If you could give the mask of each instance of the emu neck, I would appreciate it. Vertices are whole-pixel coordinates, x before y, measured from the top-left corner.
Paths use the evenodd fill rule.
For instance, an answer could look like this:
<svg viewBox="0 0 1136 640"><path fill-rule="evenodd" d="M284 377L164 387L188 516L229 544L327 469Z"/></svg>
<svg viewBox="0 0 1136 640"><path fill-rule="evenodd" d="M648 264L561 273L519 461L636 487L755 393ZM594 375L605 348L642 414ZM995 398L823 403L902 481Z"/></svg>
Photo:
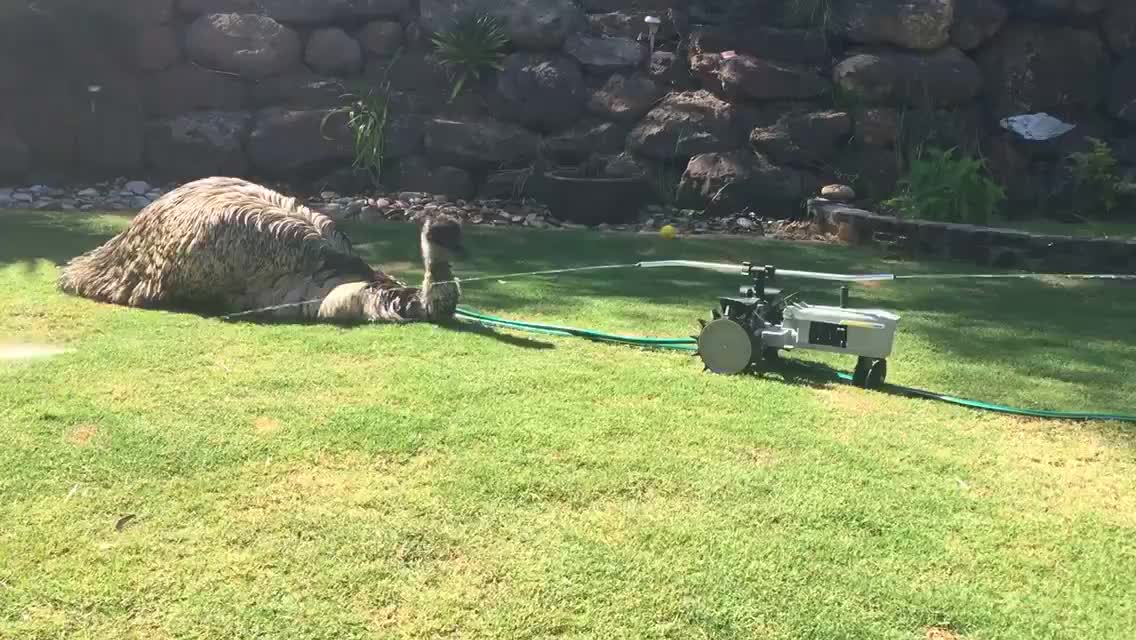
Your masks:
<svg viewBox="0 0 1136 640"><path fill-rule="evenodd" d="M448 262L437 260L427 260L425 264L425 274L422 288L424 294L428 295L432 287L438 283L451 282L453 279L452 265Z"/></svg>

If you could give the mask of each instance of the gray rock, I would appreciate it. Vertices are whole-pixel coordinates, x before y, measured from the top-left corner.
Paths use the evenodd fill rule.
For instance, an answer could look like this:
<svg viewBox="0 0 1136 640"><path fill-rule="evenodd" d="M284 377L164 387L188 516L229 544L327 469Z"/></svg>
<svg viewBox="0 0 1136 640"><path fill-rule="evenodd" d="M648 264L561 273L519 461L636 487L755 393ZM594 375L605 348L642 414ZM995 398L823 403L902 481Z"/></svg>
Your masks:
<svg viewBox="0 0 1136 640"><path fill-rule="evenodd" d="M392 56L404 43L404 32L401 23L390 21L372 21L363 27L357 35L358 40L364 51L370 55L382 57Z"/></svg>
<svg viewBox="0 0 1136 640"><path fill-rule="evenodd" d="M494 111L503 118L540 131L550 131L562 128L575 122L583 113L587 97L580 68L572 59L558 55L516 53L507 57L502 70L498 75L493 102Z"/></svg>
<svg viewBox="0 0 1136 640"><path fill-rule="evenodd" d="M304 57L306 64L316 72L329 75L352 75L361 71L363 60L362 49L358 41L339 28L330 27L317 29L309 36Z"/></svg>
<svg viewBox="0 0 1136 640"><path fill-rule="evenodd" d="M93 112L88 108L78 112L77 160L78 165L94 172L105 174L128 174L139 170L142 166L144 145L143 134L145 115L142 98L134 78L109 75L102 81L103 91L97 101L97 107ZM36 147L29 145L34 152Z"/></svg>
<svg viewBox="0 0 1136 640"><path fill-rule="evenodd" d="M732 152L699 154L691 158L678 186L678 202L680 207L705 208L711 213L719 215L739 212L749 207L781 214L800 204L807 194L815 192L805 174L776 166L760 155L747 151L730 151Z"/></svg>
<svg viewBox="0 0 1136 640"><path fill-rule="evenodd" d="M632 8L626 8L617 11L598 13L588 13L587 18L589 32L594 35L623 38L646 41L648 36L648 27L644 20L648 16L660 17L659 12ZM664 19L656 36L657 42L663 42L674 38L676 34L673 22Z"/></svg>
<svg viewBox="0 0 1136 640"><path fill-rule="evenodd" d="M187 62L155 74L144 86L144 95L147 114L155 116L168 116L202 110L241 110L245 101L245 86L239 79L230 74L210 70Z"/></svg>
<svg viewBox="0 0 1136 640"><path fill-rule="evenodd" d="M696 30L691 36L691 50L701 53L716 53L732 51L763 59L802 64L820 64L828 61L830 54L824 33L816 29L787 29L747 24L726 27L706 27Z"/></svg>
<svg viewBox="0 0 1136 640"><path fill-rule="evenodd" d="M383 18L394 18L400 16L409 6L408 0L179 0L179 7L183 12L193 15L234 12L261 13L281 22L303 24L321 24Z"/></svg>
<svg viewBox="0 0 1136 640"><path fill-rule="evenodd" d="M653 160L664 161L689 158L698 154L737 148L740 141L734 126L736 114L733 106L705 90L687 92L675 92L668 95L633 128L628 137L628 145L631 150Z"/></svg>
<svg viewBox="0 0 1136 640"><path fill-rule="evenodd" d="M199 17L190 25L186 40L187 51L193 60L206 67L237 74L248 79L257 80L282 73L297 66L301 58L301 41L296 32L273 19L263 15L228 13L214 13Z"/></svg>
<svg viewBox="0 0 1136 640"><path fill-rule="evenodd" d="M1123 54L1136 50L1136 2L1126 2L1122 0L1116 0L1109 5L1101 19L1101 27L1109 47L1114 53Z"/></svg>
<svg viewBox="0 0 1136 640"><path fill-rule="evenodd" d="M30 155L28 147L17 132L7 127L0 127L0 179L6 179L19 178L30 169Z"/></svg>
<svg viewBox="0 0 1136 640"><path fill-rule="evenodd" d="M76 193L76 197L87 199L98 197L101 195L98 189L92 188L86 188L81 190Z"/></svg>
<svg viewBox="0 0 1136 640"><path fill-rule="evenodd" d="M733 97L757 100L804 99L822 96L831 90L831 82L820 76L813 69L803 65L759 59L745 55L739 55L723 62L718 74L724 92Z"/></svg>
<svg viewBox="0 0 1136 640"><path fill-rule="evenodd" d="M862 109L853 114L853 136L858 143L869 146L890 147L898 141L900 133L900 118L899 109L883 107Z"/></svg>
<svg viewBox="0 0 1136 640"><path fill-rule="evenodd" d="M313 170L338 162L350 160L354 154L352 138L342 114L331 114L332 110L293 110L281 108L269 108L256 114L247 145L248 158L253 169L271 175L286 175Z"/></svg>
<svg viewBox="0 0 1136 640"><path fill-rule="evenodd" d="M600 117L615 121L631 123L638 120L650 110L664 95L663 90L650 78L641 74L628 75L613 74L602 87L591 94L587 104L588 111Z"/></svg>
<svg viewBox="0 0 1136 640"><path fill-rule="evenodd" d="M141 28L133 34L135 38L133 51L135 66L142 71L158 71L166 69L180 61L181 57L180 39L178 33L173 27L166 25L149 25Z"/></svg>
<svg viewBox="0 0 1136 640"><path fill-rule="evenodd" d="M647 47L636 41L626 38L587 35L580 32L569 36L565 44L565 52L576 60L590 73L603 74L629 70L639 67L645 63L648 52Z"/></svg>
<svg viewBox="0 0 1136 640"><path fill-rule="evenodd" d="M793 113L783 115L774 126L756 128L751 132L750 141L756 151L777 163L807 168L826 163L836 157L840 148L848 142L852 132L852 121L848 113L830 110L821 112Z"/></svg>
<svg viewBox="0 0 1136 640"><path fill-rule="evenodd" d="M837 0L836 17L847 39L858 43L895 45L908 49L933 51L947 44L954 13L954 0L909 0L899 3L892 0Z"/></svg>
<svg viewBox="0 0 1136 640"><path fill-rule="evenodd" d="M1131 123L1136 123L1136 53L1134 53L1114 67L1111 78L1108 102L1109 112L1118 119Z"/></svg>
<svg viewBox="0 0 1136 640"><path fill-rule="evenodd" d="M1056 17L1069 18L1092 15L1098 13L1108 4L1109 0L1017 0L1015 7L1016 12L1027 18L1052 18Z"/></svg>
<svg viewBox="0 0 1136 640"><path fill-rule="evenodd" d="M31 193L17 192L11 195L11 200L17 202L25 202L23 203L32 202L34 198Z"/></svg>
<svg viewBox="0 0 1136 640"><path fill-rule="evenodd" d="M690 71L687 57L673 52L655 50L651 55L649 69L650 78L661 85L681 89L693 88L695 83Z"/></svg>
<svg viewBox="0 0 1136 640"><path fill-rule="evenodd" d="M538 156L540 140L536 135L518 126L489 119L476 117L462 120L446 118L432 118L425 123L425 147L427 154L437 165L449 165L470 169L506 168L525 165Z"/></svg>
<svg viewBox="0 0 1136 640"><path fill-rule="evenodd" d="M143 181L128 181L124 187L125 192L128 192L134 195L145 195L151 188L147 182Z"/></svg>
<svg viewBox="0 0 1136 640"><path fill-rule="evenodd" d="M1106 55L1103 43L1096 32L1071 28L1030 23L1014 23L1002 30L977 56L984 78L987 98L995 117L1047 111L1060 113L1068 110L1093 109L1101 103Z"/></svg>
<svg viewBox="0 0 1136 640"><path fill-rule="evenodd" d="M976 49L996 34L1006 22L1009 12L1002 0L955 0L954 17L950 35L952 44L963 51L971 51Z"/></svg>
<svg viewBox="0 0 1136 640"><path fill-rule="evenodd" d="M217 175L243 175L249 166L242 147L249 131L250 115L240 112L228 112L206 111L187 114L152 123L147 128L146 146L149 162L160 174L175 180L186 180Z"/></svg>
<svg viewBox="0 0 1136 640"><path fill-rule="evenodd" d="M610 122L583 121L558 134L544 138L543 155L563 164L578 164L594 154L615 154L623 149L628 130L626 126Z"/></svg>
<svg viewBox="0 0 1136 640"><path fill-rule="evenodd" d="M249 103L254 108L263 108L277 106L299 109L312 109L338 107L345 105L344 96L349 90L345 82L339 79L322 76L306 71L267 78L252 85L249 91Z"/></svg>
<svg viewBox="0 0 1136 640"><path fill-rule="evenodd" d="M142 209L146 207L150 204L150 200L144 196L134 196L129 200L130 208L133 209Z"/></svg>
<svg viewBox="0 0 1136 640"><path fill-rule="evenodd" d="M454 19L466 11L494 16L502 20L511 41L516 47L526 50L553 50L560 49L569 35L583 28L585 21L581 8L571 0L420 0L420 24L427 33L434 33L450 26Z"/></svg>
<svg viewBox="0 0 1136 640"><path fill-rule="evenodd" d="M946 47L936 52L927 53L883 51L853 55L837 65L833 73L836 85L862 103L870 105L905 105L917 107L954 105L969 102L977 96L983 85L983 78L976 63L956 48Z"/></svg>
<svg viewBox="0 0 1136 640"><path fill-rule="evenodd" d="M469 172L461 168L449 166L434 167L422 157L410 157L399 163L399 186L403 189L456 199L471 198L475 193L474 182Z"/></svg>

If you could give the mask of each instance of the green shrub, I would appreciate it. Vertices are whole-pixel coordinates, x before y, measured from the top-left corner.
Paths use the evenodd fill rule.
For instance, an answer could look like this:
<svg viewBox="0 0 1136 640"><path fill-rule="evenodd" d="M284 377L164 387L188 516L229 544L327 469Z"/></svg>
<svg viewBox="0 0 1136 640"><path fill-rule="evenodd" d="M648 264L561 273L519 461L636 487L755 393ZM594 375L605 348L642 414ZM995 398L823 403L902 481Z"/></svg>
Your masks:
<svg viewBox="0 0 1136 640"><path fill-rule="evenodd" d="M435 59L450 77L453 86L449 101L453 101L470 79L479 80L488 70L501 70L505 47L509 42L504 28L495 17L469 14L460 18L449 28L435 34L432 39Z"/></svg>
<svg viewBox="0 0 1136 640"><path fill-rule="evenodd" d="M1118 162L1108 144L1096 138L1088 138L1092 148L1086 152L1076 152L1069 155L1073 177L1073 206L1083 215L1110 214L1117 204L1118 194L1117 188L1121 181Z"/></svg>
<svg viewBox="0 0 1136 640"><path fill-rule="evenodd" d="M996 217L1005 198L1004 190L985 174L985 163L981 159L956 155L955 148L945 150L932 148L918 155L910 163L907 174L900 182L900 193L886 203L904 217L957 223L986 224Z"/></svg>
<svg viewBox="0 0 1136 640"><path fill-rule="evenodd" d="M372 87L355 94L346 94L342 97L348 100L347 106L330 112L325 116L321 125L321 131L331 116L342 114L346 116L346 126L352 135L354 157L353 168L367 170L375 184L379 183L382 177L385 152L385 132L390 113L389 99L390 83L387 78L391 67L397 62L401 50L394 55L377 87Z"/></svg>

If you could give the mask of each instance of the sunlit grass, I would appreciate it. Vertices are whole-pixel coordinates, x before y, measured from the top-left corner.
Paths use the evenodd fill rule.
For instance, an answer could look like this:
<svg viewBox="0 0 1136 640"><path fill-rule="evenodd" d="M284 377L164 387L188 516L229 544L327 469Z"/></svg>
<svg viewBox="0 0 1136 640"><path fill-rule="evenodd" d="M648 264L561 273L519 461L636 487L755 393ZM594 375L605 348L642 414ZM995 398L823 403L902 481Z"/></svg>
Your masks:
<svg viewBox="0 0 1136 640"><path fill-rule="evenodd" d="M563 338L406 327L257 326L183 314L114 308L64 296L53 288L59 263L109 238L125 217L7 213L0 217L0 342L66 347L50 357L0 361L0 638L161 638L582 637L609 638L926 638L931 628L963 638L1129 638L1136 621L1136 473L1131 426L1024 420L798 377L731 378L703 374L696 358ZM1125 412L1136 411L1136 288L1115 283L907 282L853 290L853 304L892 308L904 316L888 379L900 384L1028 407ZM643 335L690 335L720 296L736 292L737 280L710 274L628 270L466 285L466 305L498 315ZM867 253L818 245L470 228L472 261L459 269L466 276L669 257L763 262L791 268L918 272L960 269L957 265L885 263ZM392 265L412 281L418 274L414 227L393 224L348 229L376 265ZM818 304L836 299L832 288L810 286L803 297ZM846 369L850 359L796 355Z"/></svg>

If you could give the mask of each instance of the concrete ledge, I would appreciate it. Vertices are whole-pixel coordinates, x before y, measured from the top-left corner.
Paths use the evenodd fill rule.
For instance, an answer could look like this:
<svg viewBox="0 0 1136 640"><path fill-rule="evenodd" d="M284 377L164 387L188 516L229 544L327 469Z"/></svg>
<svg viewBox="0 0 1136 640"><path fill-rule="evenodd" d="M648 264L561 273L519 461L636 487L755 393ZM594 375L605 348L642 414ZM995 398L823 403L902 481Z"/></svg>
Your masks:
<svg viewBox="0 0 1136 640"><path fill-rule="evenodd" d="M810 219L823 231L834 233L844 242L854 245L883 245L910 258L943 258L1003 269L1021 269L1062 272L1136 273L1136 240L1116 240L1030 233L1011 229L904 219L880 215L821 198L814 198L807 203Z"/></svg>

